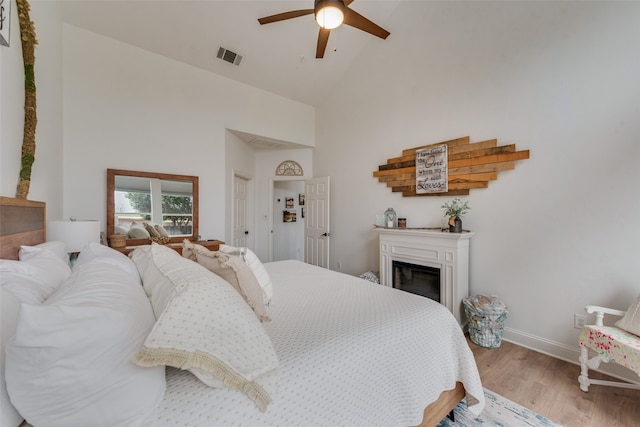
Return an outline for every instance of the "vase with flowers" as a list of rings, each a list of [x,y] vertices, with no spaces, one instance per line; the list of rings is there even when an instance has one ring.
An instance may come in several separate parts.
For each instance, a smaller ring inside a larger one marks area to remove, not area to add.
[[[444,216],[449,218],[449,232],[460,233],[462,232],[462,223],[461,216],[467,213],[471,209],[468,205],[468,201],[462,202],[460,198],[454,198],[454,199],[446,203],[441,206],[444,210]]]

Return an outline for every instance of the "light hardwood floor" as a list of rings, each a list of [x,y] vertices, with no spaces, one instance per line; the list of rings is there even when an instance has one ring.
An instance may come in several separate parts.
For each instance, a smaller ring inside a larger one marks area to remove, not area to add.
[[[623,389],[596,385],[590,386],[588,393],[581,392],[577,379],[580,373],[579,365],[566,362],[508,342],[503,340],[499,349],[488,349],[476,345],[467,338],[470,347],[473,351],[484,387],[537,412],[565,427],[640,427],[640,390]],[[604,379],[613,379],[591,371],[590,377]]]

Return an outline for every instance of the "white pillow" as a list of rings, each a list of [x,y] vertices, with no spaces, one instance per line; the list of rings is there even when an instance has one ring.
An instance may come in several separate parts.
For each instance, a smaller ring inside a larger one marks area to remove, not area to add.
[[[114,234],[121,234],[126,236],[128,233],[128,231],[129,229],[123,226],[115,226],[114,229]]]
[[[234,247],[227,245],[220,245],[219,251],[231,254],[237,253],[241,254],[246,264],[250,267],[263,290],[265,298],[263,303],[269,305],[273,296],[273,286],[269,275],[265,267],[256,255],[251,249],[243,247]]]
[[[66,250],[64,242],[58,241],[49,241],[33,246],[21,246],[19,253],[19,259],[24,260],[28,259],[31,255],[38,252],[39,250],[44,249],[48,250],[56,254],[61,260],[67,264],[69,264],[70,259],[69,254]]]
[[[0,287],[22,302],[30,304],[42,304],[51,293],[55,292],[55,287],[44,287],[41,282],[26,274],[12,271],[5,271],[0,273]]]
[[[630,306],[625,315],[622,319],[618,320],[615,324],[618,328],[622,329],[632,334],[640,336],[640,294],[634,303]]]
[[[152,245],[158,245],[154,243],[151,245],[143,245],[139,246],[130,253],[130,257],[136,266],[142,278],[145,292],[151,303],[156,319],[162,314],[169,302],[176,294],[175,290],[172,283],[167,278],[155,265],[151,252]]]
[[[249,397],[264,412],[277,391],[277,373],[279,362],[270,338],[253,312],[240,295],[229,283],[200,265],[180,256],[175,250],[152,243],[150,250],[138,252],[134,259],[139,262],[146,256],[145,267],[140,269],[145,287],[150,281],[148,274],[152,268],[159,270],[164,277],[164,283],[158,287],[156,283],[151,295],[158,289],[173,288],[172,296],[134,360],[142,366],[166,365],[189,370],[207,385],[221,386],[240,391]],[[153,273],[152,277],[155,281],[159,273]]]
[[[134,222],[129,229],[127,234],[127,238],[130,239],[149,239],[150,237],[149,232],[140,224]]]
[[[15,337],[6,342],[6,383],[12,403],[30,424],[52,427],[85,426],[145,426],[163,397],[166,386],[164,368],[142,368],[130,360],[139,349],[154,323],[151,307],[140,285],[128,274],[106,263],[92,262],[76,267],[69,279],[42,305],[23,304],[19,314]]]
[[[136,266],[127,256],[120,252],[107,246],[95,242],[91,242],[84,246],[77,259],[74,268],[85,263],[95,261],[103,262],[119,268],[129,274],[141,285],[141,279]]]
[[[4,344],[15,332],[17,324],[18,313],[20,306],[20,301],[9,292],[2,288],[0,298],[1,296],[1,318],[0,322],[1,332],[2,351],[0,351],[0,426],[5,427],[17,427],[22,423],[23,418],[13,406],[10,401],[6,388],[5,377],[5,359]]]
[[[21,261],[9,260],[0,260],[0,285],[11,292],[24,303],[40,304],[60,286],[71,274],[71,268],[60,257],[50,250],[40,248],[32,250],[27,250]]]

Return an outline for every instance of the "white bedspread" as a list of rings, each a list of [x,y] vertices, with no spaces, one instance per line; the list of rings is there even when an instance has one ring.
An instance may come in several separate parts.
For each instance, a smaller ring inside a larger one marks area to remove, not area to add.
[[[476,403],[469,408],[478,414],[484,406],[483,390],[473,356],[457,322],[445,307],[426,298],[306,264],[298,261],[282,261],[265,264],[274,285],[274,295],[268,311],[272,321],[265,324],[280,360],[279,392],[264,414],[241,393],[224,389],[212,389],[203,384],[188,372],[170,368],[167,372],[167,391],[152,426],[407,426],[419,424],[422,420],[424,407],[438,398],[442,391],[454,388],[456,381],[462,381],[467,392],[467,400]]]

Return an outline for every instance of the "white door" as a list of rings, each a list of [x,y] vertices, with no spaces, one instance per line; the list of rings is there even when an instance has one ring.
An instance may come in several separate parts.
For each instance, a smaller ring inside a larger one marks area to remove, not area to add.
[[[329,176],[307,180],[305,182],[305,262],[311,264],[326,268],[329,268],[329,225]]]
[[[247,238],[249,233],[247,217],[247,206],[248,180],[238,176],[234,176],[233,193],[232,240],[232,245],[236,247],[244,247],[248,246]]]

